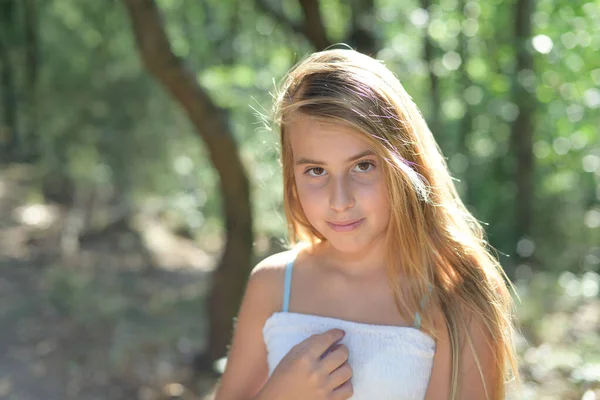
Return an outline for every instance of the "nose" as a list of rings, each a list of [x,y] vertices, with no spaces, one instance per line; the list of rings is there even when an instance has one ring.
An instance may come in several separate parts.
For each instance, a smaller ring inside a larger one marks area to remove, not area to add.
[[[337,212],[342,212],[354,206],[355,200],[349,183],[343,177],[339,177],[339,178],[331,181],[330,198],[330,208]]]

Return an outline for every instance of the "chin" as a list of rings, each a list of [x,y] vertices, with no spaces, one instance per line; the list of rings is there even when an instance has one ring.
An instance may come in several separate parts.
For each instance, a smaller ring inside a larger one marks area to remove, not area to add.
[[[385,236],[385,232],[381,232],[381,234],[377,234],[362,232],[354,234],[349,233],[327,232],[324,236],[329,244],[337,250],[346,253],[355,253],[359,254],[367,251],[378,244]]]
[[[335,233],[326,236],[328,243],[337,250],[341,252],[348,253],[360,253],[364,251],[372,242],[372,240],[368,240],[363,237],[336,237]]]

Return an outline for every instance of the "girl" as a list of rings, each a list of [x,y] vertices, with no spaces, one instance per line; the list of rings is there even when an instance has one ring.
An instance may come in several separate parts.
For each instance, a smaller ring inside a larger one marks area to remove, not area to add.
[[[395,76],[380,62],[351,50],[330,50],[312,54],[290,72],[276,100],[276,118],[280,126],[285,210],[292,250],[269,257],[253,268],[240,309],[226,367],[216,394],[216,400],[327,399],[504,399],[506,378],[519,376],[513,345],[514,309],[506,277],[497,260],[489,253],[480,224],[465,208],[458,195],[444,159],[419,110]]]

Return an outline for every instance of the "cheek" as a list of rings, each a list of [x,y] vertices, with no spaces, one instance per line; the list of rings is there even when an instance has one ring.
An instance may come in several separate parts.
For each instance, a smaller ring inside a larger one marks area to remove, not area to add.
[[[357,188],[357,193],[359,193],[360,198],[362,206],[371,210],[379,212],[389,212],[389,207],[387,199],[387,195],[383,183],[379,182],[373,182],[368,185],[363,185]]]
[[[326,186],[313,183],[315,182],[296,181],[296,185],[301,206],[308,217],[317,213],[323,208],[323,203],[326,202]]]
[[[381,184],[379,179],[375,176],[373,177],[361,177],[355,178],[352,182],[353,188],[357,196],[373,198],[379,197],[381,190]]]

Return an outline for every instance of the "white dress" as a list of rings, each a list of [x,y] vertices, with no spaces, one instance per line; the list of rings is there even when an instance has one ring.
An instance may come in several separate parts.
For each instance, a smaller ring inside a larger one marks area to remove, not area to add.
[[[419,329],[420,320],[418,316],[414,327],[406,327],[368,324],[327,317],[291,312],[287,312],[288,308],[291,283],[291,272],[293,261],[286,268],[286,276],[284,294],[284,310],[270,315],[263,328],[263,336],[268,353],[269,376],[287,353],[296,345],[312,335],[334,328],[339,328],[345,331],[345,336],[340,342],[349,348],[349,363],[353,372],[352,382],[354,394],[350,399],[355,400],[421,400],[425,397],[430,377],[436,345],[433,338]]]

